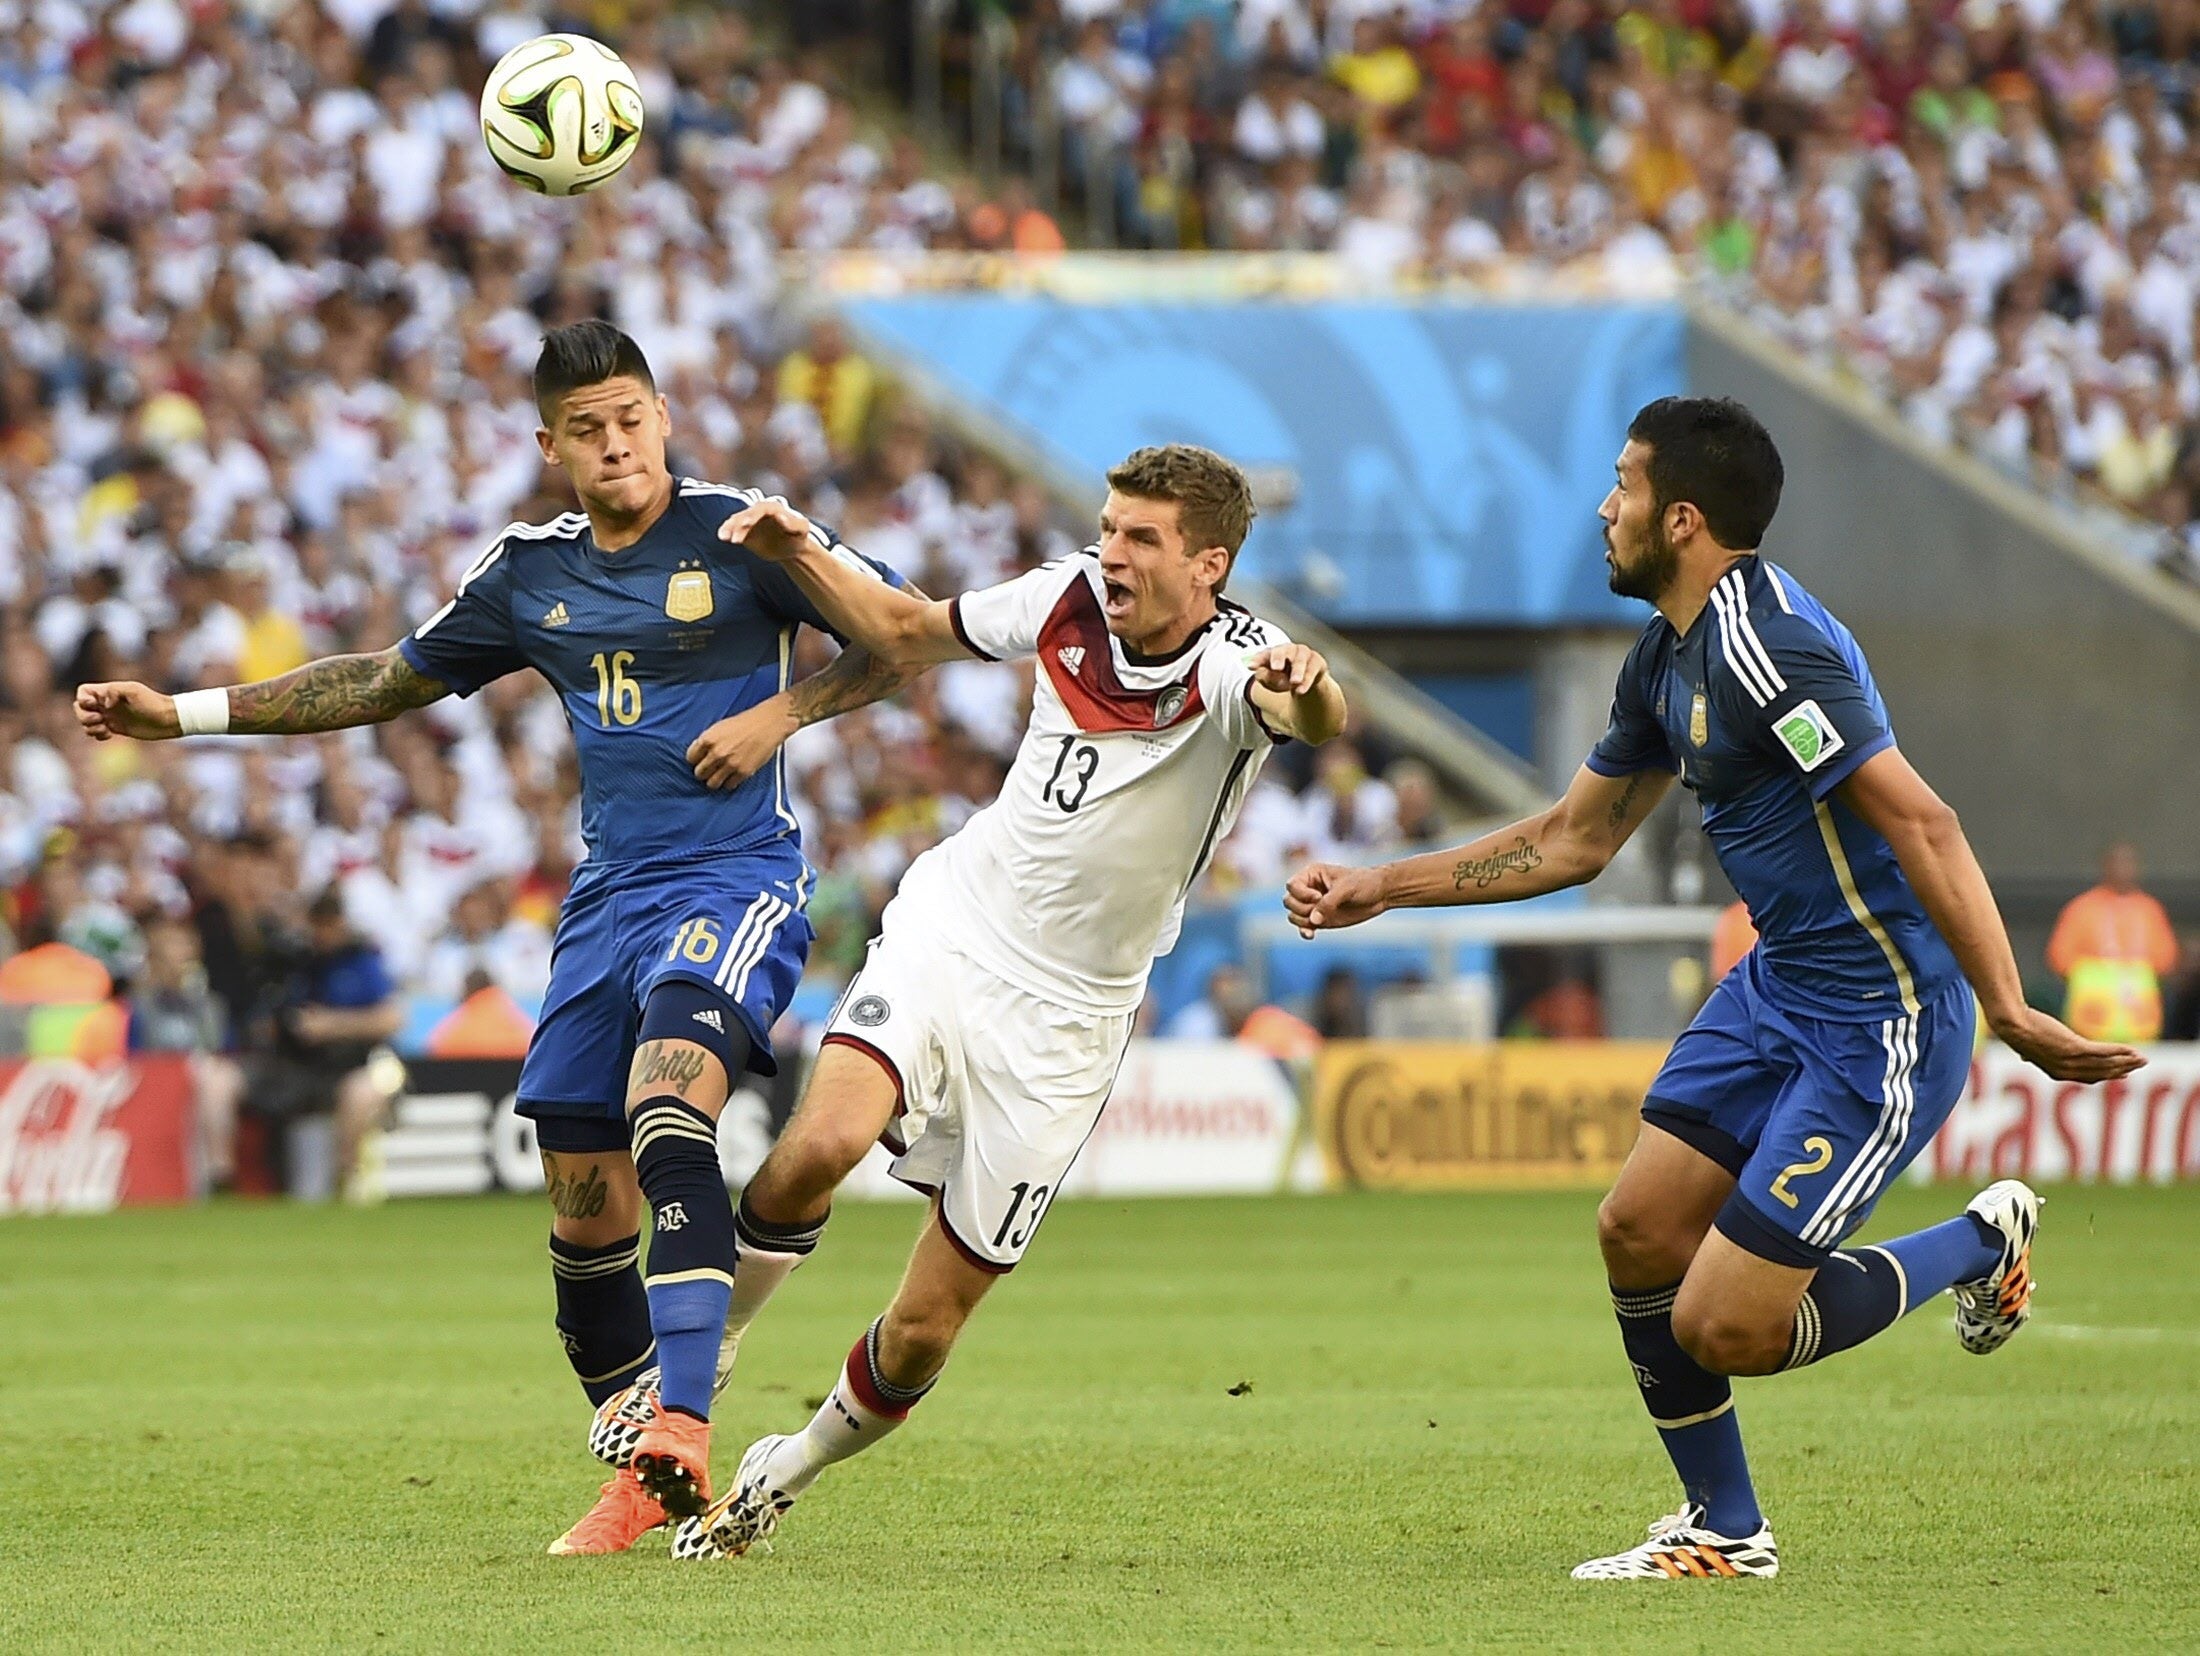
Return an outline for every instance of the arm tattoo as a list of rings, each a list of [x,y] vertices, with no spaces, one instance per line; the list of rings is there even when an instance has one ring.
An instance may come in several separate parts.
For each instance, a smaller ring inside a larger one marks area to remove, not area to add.
[[[277,678],[229,688],[230,729],[233,733],[306,734],[384,722],[404,712],[427,705],[451,693],[447,685],[418,673],[394,646],[376,654],[326,657]]]
[[[890,697],[928,670],[928,664],[898,666],[878,661],[860,647],[850,646],[824,668],[801,681],[789,691],[789,707],[801,725],[806,726]]]
[[[927,663],[896,666],[878,661],[859,646],[849,645],[825,668],[803,680],[789,692],[789,704],[800,725],[804,727],[892,696],[930,668]],[[922,602],[926,595],[913,583],[905,583],[904,592]]]
[[[1607,831],[1615,837],[1619,836],[1623,830],[1644,780],[1644,774],[1639,772],[1630,776],[1622,794],[1610,807],[1607,817]]]
[[[1524,835],[1517,838],[1513,847],[1481,857],[1461,860],[1454,869],[1454,889],[1463,889],[1471,882],[1477,890],[1486,889],[1511,872],[1527,873],[1541,866],[1544,859],[1540,851]]]

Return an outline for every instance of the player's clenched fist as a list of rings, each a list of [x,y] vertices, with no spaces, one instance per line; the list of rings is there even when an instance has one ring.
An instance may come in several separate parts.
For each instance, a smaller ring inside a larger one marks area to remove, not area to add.
[[[808,519],[784,500],[773,498],[757,502],[724,520],[717,533],[722,541],[742,545],[766,561],[785,562],[797,556],[806,546],[817,544],[812,538],[812,527]]]
[[[733,789],[760,770],[799,725],[781,706],[782,696],[721,720],[706,729],[687,749],[685,758],[699,780],[707,787],[720,790]]]
[[[1384,911],[1381,870],[1316,863],[1308,866],[1286,884],[1284,903],[1289,918],[1304,937],[1311,938],[1317,930],[1345,928],[1362,922]]]
[[[1307,645],[1294,643],[1267,647],[1255,652],[1247,661],[1256,683],[1269,690],[1294,695],[1303,695],[1318,687],[1329,675],[1328,665],[1322,655]]]
[[[136,681],[81,685],[77,690],[74,706],[79,723],[94,740],[103,741],[119,735],[141,740],[175,739],[182,734],[173,698]]]

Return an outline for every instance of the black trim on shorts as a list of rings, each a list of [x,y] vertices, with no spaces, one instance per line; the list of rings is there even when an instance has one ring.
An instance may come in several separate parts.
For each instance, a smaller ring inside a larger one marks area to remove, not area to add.
[[[1673,1135],[1738,1178],[1751,1152],[1729,1134],[1711,1124],[1700,1115],[1674,1103],[1653,1097],[1646,1100],[1641,1112],[1643,1121]]]
[[[538,1149],[555,1154],[595,1154],[630,1151],[631,1144],[630,1126],[623,1114],[616,1117],[601,1113],[583,1114],[558,1101],[518,1101],[515,1112],[535,1123]]]
[[[1744,1251],[1775,1264],[1804,1269],[1819,1269],[1832,1257],[1833,1249],[1814,1247],[1769,1221],[1737,1190],[1731,1193],[1715,1219],[1715,1228]]]
[[[1004,1263],[987,1258],[964,1240],[956,1231],[945,1210],[944,1191],[936,1198],[934,1210],[942,1233],[956,1251],[975,1268],[992,1275],[1005,1275],[1012,1271],[1017,1261]]]

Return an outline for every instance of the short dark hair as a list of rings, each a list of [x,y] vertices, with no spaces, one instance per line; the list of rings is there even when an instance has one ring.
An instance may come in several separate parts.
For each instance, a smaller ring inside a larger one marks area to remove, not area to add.
[[[1212,450],[1188,444],[1170,444],[1137,449],[1105,474],[1110,489],[1135,498],[1175,502],[1179,508],[1179,521],[1190,551],[1221,545],[1235,558],[1256,514],[1248,481],[1240,468]]]
[[[1777,510],[1784,481],[1784,466],[1770,433],[1745,405],[1728,397],[1675,397],[1657,399],[1638,411],[1627,436],[1651,450],[1646,469],[1657,513],[1682,500],[1698,508],[1713,539],[1728,550],[1745,551],[1758,548]]]
[[[615,325],[599,319],[588,319],[550,329],[544,336],[533,374],[533,393],[545,425],[553,424],[559,400],[570,391],[622,376],[632,376],[653,392],[655,381],[639,344]]]

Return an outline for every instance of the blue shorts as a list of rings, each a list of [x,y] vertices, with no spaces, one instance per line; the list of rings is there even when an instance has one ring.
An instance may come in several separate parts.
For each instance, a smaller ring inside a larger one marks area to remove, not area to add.
[[[1825,1020],[1783,1009],[1765,994],[1762,963],[1754,950],[1722,982],[1675,1044],[1645,1099],[1644,1120],[1684,1140],[1737,1176],[1737,1186],[1717,1222],[1722,1233],[1751,1252],[1779,1263],[1814,1268],[1865,1221],[1883,1190],[1931,1140],[1964,1090],[1974,1049],[1975,1015],[1972,993],[1960,979],[1911,1014],[1860,1024]]]
[[[582,1129],[571,1147],[603,1148],[593,1125],[601,1121],[613,1139],[624,1126],[627,1081],[640,1013],[652,989],[670,979],[704,985],[737,1019],[749,1042],[749,1067],[767,1075],[777,1073],[769,1033],[800,979],[813,934],[802,908],[807,870],[798,849],[784,842],[767,850],[631,868],[582,866],[560,912],[542,1015],[525,1057],[518,1089],[517,1113]]]

